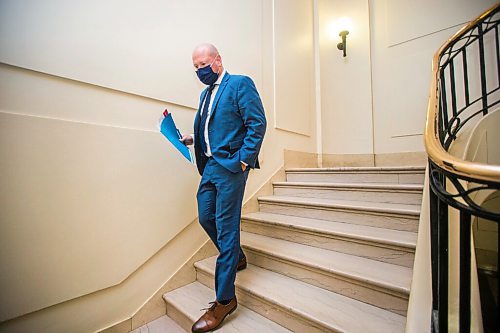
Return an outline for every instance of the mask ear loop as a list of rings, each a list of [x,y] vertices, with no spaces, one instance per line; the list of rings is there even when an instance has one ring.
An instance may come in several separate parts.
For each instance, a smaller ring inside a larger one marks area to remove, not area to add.
[[[214,64],[215,62],[218,56],[219,58],[220,56],[220,55],[218,52],[216,56],[214,59],[214,60],[210,66],[212,66],[213,62]],[[217,73],[217,75],[220,76],[222,67],[221,65]]]

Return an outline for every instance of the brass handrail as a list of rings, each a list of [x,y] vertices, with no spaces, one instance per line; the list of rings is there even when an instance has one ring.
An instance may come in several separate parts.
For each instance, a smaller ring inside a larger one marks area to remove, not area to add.
[[[479,22],[492,13],[496,8],[500,6],[500,3],[497,4],[472,21],[461,29],[453,36],[444,43],[433,57],[432,68],[432,78],[424,138],[425,148],[430,159],[441,168],[453,173],[469,178],[493,182],[500,182],[500,165],[491,165],[483,163],[473,162],[467,161],[456,157],[447,152],[443,147],[440,141],[437,126],[439,112],[438,111],[439,100],[438,99],[438,79],[440,58],[448,47],[462,37],[474,27]]]

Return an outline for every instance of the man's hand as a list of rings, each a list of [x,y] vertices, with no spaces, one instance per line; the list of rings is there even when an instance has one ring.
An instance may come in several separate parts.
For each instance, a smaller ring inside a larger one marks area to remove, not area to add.
[[[188,135],[183,135],[182,138],[179,139],[179,141],[181,141],[184,145],[189,146],[187,145],[192,145],[194,141],[192,136]]]
[[[241,163],[242,172],[243,171],[245,171],[247,167],[244,163]]]

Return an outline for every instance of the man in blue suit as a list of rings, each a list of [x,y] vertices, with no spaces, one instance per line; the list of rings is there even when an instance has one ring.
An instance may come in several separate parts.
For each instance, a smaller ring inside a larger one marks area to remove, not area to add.
[[[253,81],[249,77],[240,75],[231,75],[225,71],[220,54],[212,44],[203,44],[196,47],[192,55],[193,64],[199,79],[208,87],[201,93],[199,106],[194,123],[194,136],[184,135],[181,140],[187,145],[194,143],[197,167],[202,177],[197,194],[199,222],[220,252],[216,264],[215,279],[216,299],[201,318],[193,324],[192,332],[207,332],[219,327],[225,317],[236,309],[237,303],[234,284],[237,271],[247,268],[246,258],[240,246],[240,224],[242,201],[247,178],[250,169],[259,167],[258,156],[266,128],[266,119],[262,103]]]

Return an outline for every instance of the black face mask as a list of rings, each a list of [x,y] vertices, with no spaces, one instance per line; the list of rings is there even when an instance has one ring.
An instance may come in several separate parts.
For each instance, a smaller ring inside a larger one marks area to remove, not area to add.
[[[212,64],[206,66],[197,70],[196,73],[198,77],[201,82],[207,85],[211,85],[215,83],[216,82],[218,78],[218,74],[214,72],[213,71],[211,67]]]

